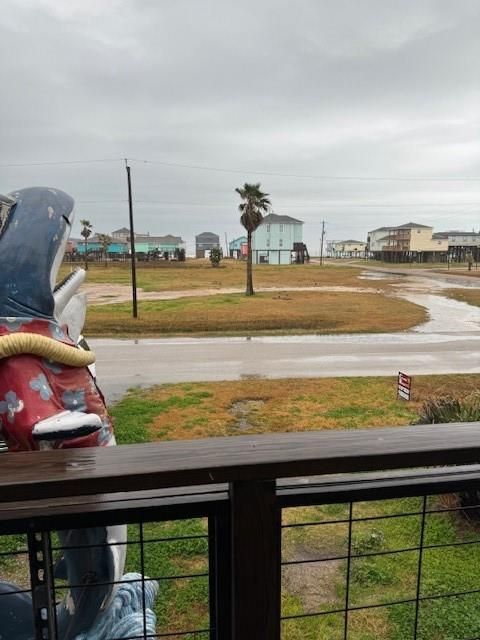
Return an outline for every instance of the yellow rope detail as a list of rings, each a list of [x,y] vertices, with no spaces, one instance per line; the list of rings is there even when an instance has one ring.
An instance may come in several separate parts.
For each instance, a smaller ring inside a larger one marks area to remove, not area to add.
[[[28,333],[16,333],[10,335],[0,336],[0,360],[9,357],[22,354],[29,354],[39,356],[58,363],[74,367],[84,367],[95,363],[95,354],[91,351],[87,351],[62,343],[50,338],[36,334]]]

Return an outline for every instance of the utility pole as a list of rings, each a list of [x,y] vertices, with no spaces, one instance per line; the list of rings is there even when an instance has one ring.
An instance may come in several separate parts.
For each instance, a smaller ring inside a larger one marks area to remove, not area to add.
[[[127,176],[129,211],[130,244],[131,256],[131,270],[132,292],[132,310],[133,318],[138,318],[137,299],[136,265],[135,244],[134,226],[133,217],[133,208],[132,197],[131,178],[130,167],[127,158],[125,158],[125,163]]]
[[[323,247],[324,243],[325,227],[325,221],[322,221],[322,231],[320,245],[320,266],[324,265],[323,264]]]
[[[225,231],[225,246],[226,250],[225,257],[229,258],[229,248],[227,234]]]

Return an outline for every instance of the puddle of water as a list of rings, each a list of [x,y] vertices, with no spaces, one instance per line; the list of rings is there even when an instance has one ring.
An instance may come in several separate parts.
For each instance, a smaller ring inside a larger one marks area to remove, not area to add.
[[[254,426],[252,419],[256,411],[262,407],[266,402],[263,400],[243,399],[232,404],[229,410],[229,413],[234,416],[236,420],[235,427],[242,431],[250,428]]]
[[[242,374],[241,373],[240,378],[246,380],[252,380],[265,378],[266,377],[262,374],[258,374],[254,373],[250,374],[246,373],[248,374]],[[251,336],[246,338],[247,342],[252,340]]]
[[[363,271],[358,277],[358,279],[369,280],[399,280],[404,279],[408,276],[401,274],[386,273],[373,271]]]
[[[404,291],[397,293],[399,297],[424,307],[428,310],[429,320],[425,323],[413,329],[414,332],[423,333],[457,333],[476,332],[480,330],[480,308],[472,306],[466,303],[434,294],[420,293]]]

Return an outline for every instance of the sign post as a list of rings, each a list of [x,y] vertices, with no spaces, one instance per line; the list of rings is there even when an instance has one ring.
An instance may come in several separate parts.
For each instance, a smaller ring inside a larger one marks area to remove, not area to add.
[[[404,373],[400,372],[398,373],[397,394],[397,399],[403,399],[409,401],[411,398],[411,393],[412,377]]]

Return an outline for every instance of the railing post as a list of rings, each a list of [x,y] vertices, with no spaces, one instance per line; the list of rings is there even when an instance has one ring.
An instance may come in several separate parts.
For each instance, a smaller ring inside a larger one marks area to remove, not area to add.
[[[210,579],[210,640],[231,640],[231,615],[232,611],[231,588],[231,538],[230,515],[228,509],[223,509],[209,517],[209,560],[210,569],[209,573]]]
[[[28,549],[33,612],[34,618],[35,636],[36,640],[57,640],[53,568],[50,537],[50,532],[28,532]]]
[[[280,640],[280,604],[281,582],[280,547],[280,512],[277,507],[275,481],[258,482],[241,481],[230,484],[232,544],[232,640]]]

